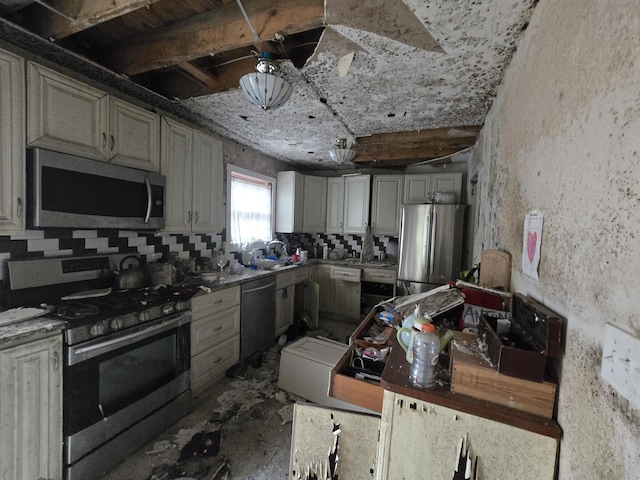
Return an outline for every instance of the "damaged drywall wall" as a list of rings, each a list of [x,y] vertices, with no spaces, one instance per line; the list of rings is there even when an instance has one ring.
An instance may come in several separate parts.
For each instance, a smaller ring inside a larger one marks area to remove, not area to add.
[[[513,254],[512,290],[533,296],[568,319],[566,343],[558,401],[558,421],[564,432],[560,453],[559,479],[634,479],[640,469],[640,413],[599,376],[605,322],[610,322],[633,334],[640,335],[640,305],[633,281],[640,265],[640,155],[640,99],[637,88],[640,77],[640,37],[637,33],[640,20],[640,1],[630,0],[613,4],[603,0],[586,1],[540,1],[526,33],[510,65],[484,127],[474,160],[478,167],[474,255],[477,259],[482,248],[500,248]],[[538,283],[526,279],[521,272],[524,215],[533,209],[545,212]]]

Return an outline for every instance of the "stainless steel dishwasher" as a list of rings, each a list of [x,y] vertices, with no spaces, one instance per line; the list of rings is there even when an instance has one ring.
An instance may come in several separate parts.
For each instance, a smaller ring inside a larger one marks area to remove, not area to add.
[[[276,275],[268,275],[268,276],[244,283],[241,289],[242,295],[240,345],[240,360],[243,361],[254,355],[262,352],[273,344],[275,337],[276,284]]]

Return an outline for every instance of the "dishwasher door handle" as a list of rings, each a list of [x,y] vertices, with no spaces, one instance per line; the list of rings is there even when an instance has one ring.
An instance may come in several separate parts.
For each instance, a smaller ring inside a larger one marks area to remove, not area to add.
[[[276,284],[275,280],[274,282],[267,284],[263,286],[257,287],[255,288],[242,291],[242,293],[243,295],[267,289],[272,287],[276,285]]]

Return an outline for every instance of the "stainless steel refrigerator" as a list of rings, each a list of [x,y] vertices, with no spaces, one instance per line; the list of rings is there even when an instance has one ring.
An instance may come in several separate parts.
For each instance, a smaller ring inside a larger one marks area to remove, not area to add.
[[[465,205],[441,204],[402,205],[399,260],[398,269],[398,282],[402,293],[409,294],[424,292],[450,281],[454,281],[459,277],[461,262],[461,255]]]

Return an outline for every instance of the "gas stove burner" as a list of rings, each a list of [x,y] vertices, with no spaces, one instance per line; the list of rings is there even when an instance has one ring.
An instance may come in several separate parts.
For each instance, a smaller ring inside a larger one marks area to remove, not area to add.
[[[95,315],[99,313],[100,309],[98,305],[78,304],[71,304],[62,306],[56,309],[55,315],[63,319],[77,319]]]

